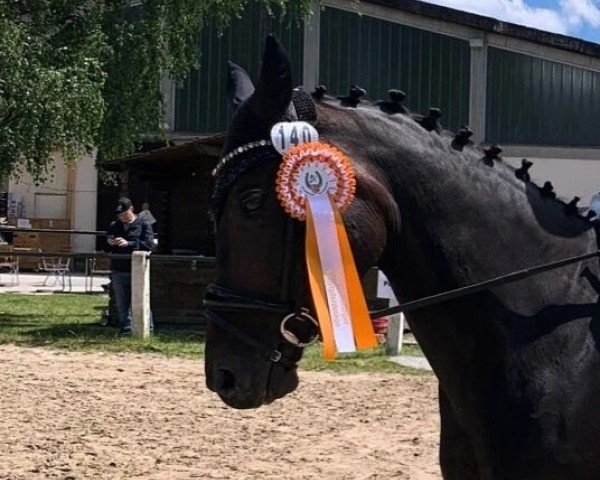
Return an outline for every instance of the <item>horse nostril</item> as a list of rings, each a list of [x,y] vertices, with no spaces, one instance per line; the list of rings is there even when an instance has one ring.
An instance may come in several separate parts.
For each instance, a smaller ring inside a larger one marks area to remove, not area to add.
[[[220,376],[220,380],[219,391],[225,391],[234,389],[235,385],[235,378],[234,374],[230,371],[225,369],[219,369]]]

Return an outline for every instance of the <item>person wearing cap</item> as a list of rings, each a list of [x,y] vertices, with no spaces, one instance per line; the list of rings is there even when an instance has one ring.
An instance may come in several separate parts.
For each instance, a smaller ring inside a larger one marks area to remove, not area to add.
[[[130,254],[135,250],[152,251],[154,247],[154,236],[151,224],[134,213],[131,200],[123,196],[118,200],[115,212],[118,218],[112,223],[107,231],[107,241],[111,253],[120,254]],[[111,263],[111,279],[121,334],[131,334],[131,317],[130,313],[131,301],[131,259],[113,259]]]

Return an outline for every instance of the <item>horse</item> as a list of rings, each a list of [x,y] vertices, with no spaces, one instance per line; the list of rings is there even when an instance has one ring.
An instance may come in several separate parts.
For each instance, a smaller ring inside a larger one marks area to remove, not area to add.
[[[286,341],[281,332],[281,317],[311,306],[303,252],[304,223],[288,218],[276,197],[275,176],[281,157],[266,141],[275,122],[305,119],[315,126],[322,140],[342,150],[353,162],[357,182],[355,199],[343,216],[357,268],[361,274],[375,265],[385,273],[399,301],[405,302],[479,282],[520,269],[598,250],[597,236],[593,224],[581,215],[573,202],[559,200],[548,182],[541,188],[531,181],[528,161],[516,170],[502,160],[500,147],[478,148],[471,141],[468,126],[455,135],[441,128],[435,108],[427,115],[411,114],[401,103],[404,96],[393,90],[390,101],[367,102],[361,89],[355,86],[348,97],[332,98],[322,86],[311,95],[293,87],[290,62],[279,42],[271,35],[266,41],[260,75],[256,88],[242,67],[230,63],[229,88],[233,116],[228,128],[223,158],[217,168],[213,207],[216,225],[216,282],[204,296],[210,317],[207,330],[205,366],[207,387],[233,408],[256,408],[286,395],[298,387],[297,367],[304,343]],[[439,407],[441,419],[440,466],[445,480],[497,479],[510,480],[597,480],[600,474],[600,267],[593,257],[552,271],[406,313],[412,329],[439,382]],[[304,342],[315,335],[309,322],[296,322],[294,333]]]

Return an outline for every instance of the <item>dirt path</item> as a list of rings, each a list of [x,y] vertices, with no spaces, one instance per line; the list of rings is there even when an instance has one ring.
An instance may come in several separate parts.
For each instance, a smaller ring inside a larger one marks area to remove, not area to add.
[[[237,411],[227,408],[204,386],[203,363],[199,361],[132,354],[67,353],[50,350],[0,346],[0,479],[182,479],[201,478],[224,479],[397,479],[427,480],[440,479],[437,452],[439,426],[434,376],[416,377],[386,374],[336,375],[314,372],[302,372],[300,390],[286,399],[255,411]]]

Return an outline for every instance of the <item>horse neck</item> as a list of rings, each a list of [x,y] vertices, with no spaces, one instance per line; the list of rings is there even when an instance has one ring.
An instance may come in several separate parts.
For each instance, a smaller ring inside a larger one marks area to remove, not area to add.
[[[414,259],[413,269],[400,267],[405,281],[422,276],[421,294],[435,293],[431,289],[439,290],[457,287],[485,280],[521,269],[593,251],[595,243],[593,231],[585,220],[565,214],[565,205],[555,199],[542,197],[537,186],[517,180],[512,169],[499,161],[483,161],[480,155],[469,154],[459,155],[442,150],[439,155],[411,156],[408,162],[399,161],[392,172],[394,196],[402,213],[403,243],[398,251],[403,255],[394,257],[396,268],[408,259]],[[542,285],[547,299],[549,281],[553,286],[554,300],[566,301],[577,271],[577,265],[561,271],[557,271],[527,280],[527,284],[535,288],[536,283]],[[522,283],[505,287],[503,296],[507,305],[517,306]],[[541,308],[544,300],[540,297],[538,304],[528,299],[530,311]]]
[[[388,224],[388,241],[379,265],[387,276],[399,300],[403,302],[492,278],[517,270],[593,251],[598,247],[591,225],[579,217],[566,215],[564,203],[542,196],[535,185],[517,180],[514,171],[500,161],[484,162],[481,153],[469,147],[458,153],[450,146],[451,138],[428,132],[408,118],[382,118],[378,111],[329,112],[330,128],[323,129],[329,139],[353,158],[360,172],[367,172],[368,183],[375,179],[384,187],[400,217],[399,223]],[[598,260],[573,265],[472,295],[409,312],[407,316],[414,334],[435,372],[444,393],[464,421],[475,428],[497,422],[498,405],[508,405],[511,392],[522,388],[518,383],[520,376],[533,378],[539,372],[545,372],[552,357],[576,355],[582,345],[591,343],[589,318],[598,313],[598,294],[589,278],[600,276]],[[360,174],[357,178],[357,197],[361,179]],[[587,276],[582,275],[587,268],[593,271]]]
[[[381,265],[400,299],[411,299],[484,280],[529,267],[592,251],[597,247],[591,224],[580,217],[565,214],[565,203],[543,196],[534,184],[517,179],[514,170],[499,160],[487,160],[481,152],[469,146],[460,152],[451,147],[451,137],[427,131],[404,115],[388,116],[374,109],[341,110],[329,105],[322,110],[324,129],[333,141],[353,156],[362,167],[380,178],[396,203],[402,219],[400,232],[393,230],[388,242],[387,254],[382,257]],[[545,293],[534,298],[524,298],[523,281],[497,289],[501,301],[510,308],[527,309],[529,313],[541,308],[550,300],[566,302],[571,298],[573,277],[578,275],[580,266],[575,265],[527,280],[527,297],[538,288]]]
[[[387,168],[389,182],[402,216],[401,234],[397,236],[382,266],[400,300],[415,299],[486,280],[518,270],[594,251],[597,247],[593,229],[582,219],[564,214],[564,205],[555,200],[541,197],[536,186],[519,181],[511,169],[497,161],[491,166],[484,164],[478,156],[463,156],[444,151],[441,155],[416,155],[399,158],[394,169]],[[493,404],[514,386],[505,374],[520,369],[522,352],[530,345],[560,345],[585,344],[590,329],[584,321],[598,312],[598,293],[582,274],[585,268],[591,268],[596,279],[600,277],[598,260],[575,264],[459,299],[408,313],[411,329],[434,369],[444,391],[456,406],[475,413],[479,404]],[[550,357],[558,352],[549,346],[547,354],[533,355],[527,365],[528,375],[544,369]],[[409,162],[419,164],[412,169]]]

